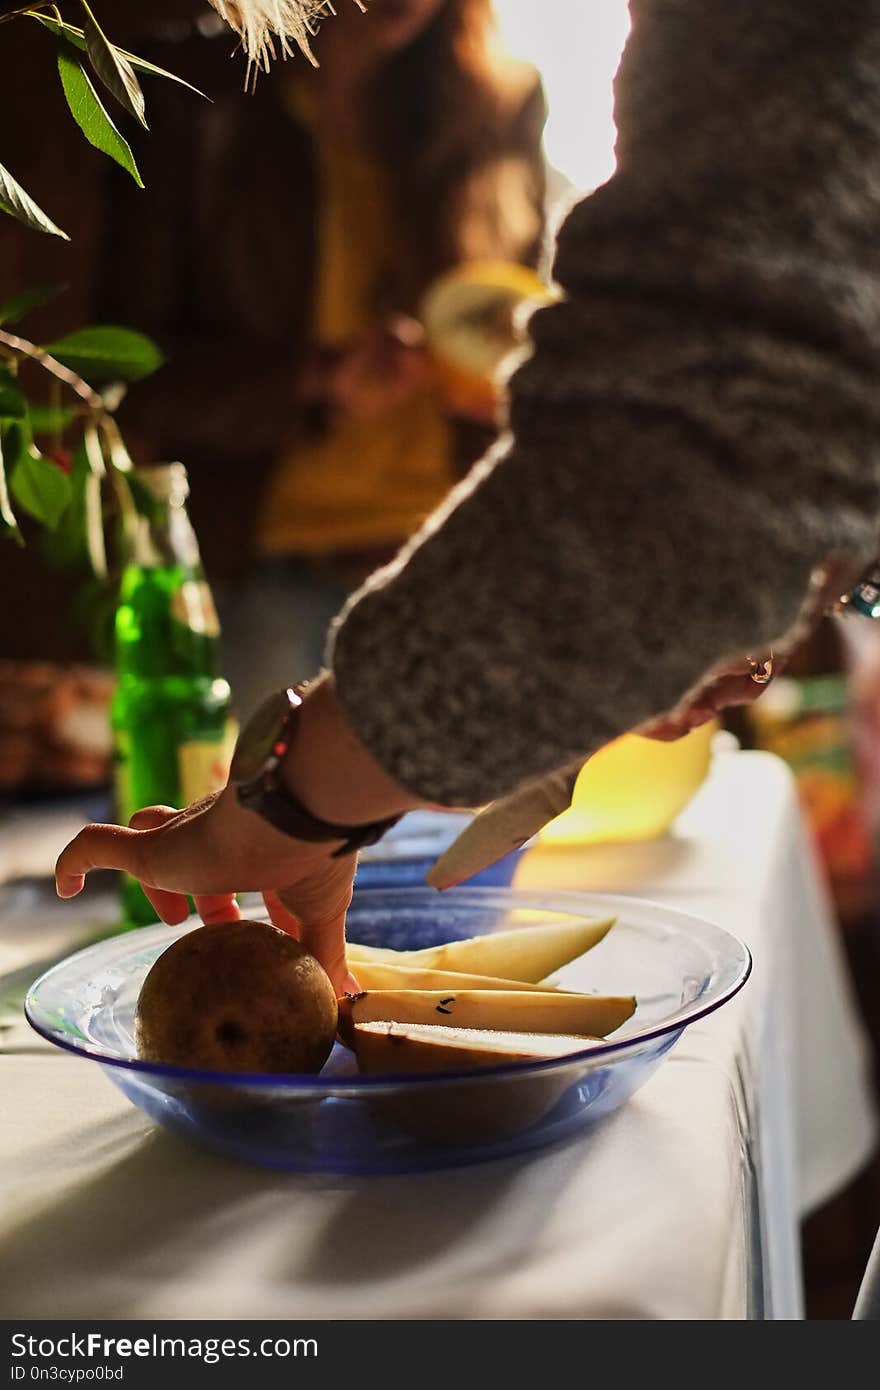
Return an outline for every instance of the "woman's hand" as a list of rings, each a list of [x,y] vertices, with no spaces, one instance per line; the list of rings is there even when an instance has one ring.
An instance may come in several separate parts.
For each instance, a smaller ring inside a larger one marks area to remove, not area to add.
[[[242,915],[233,895],[246,891],[261,892],[274,925],[296,936],[322,963],[339,994],[357,987],[345,964],[344,922],[352,891],[355,855],[332,858],[333,844],[306,844],[278,831],[238,803],[234,788],[229,787],[178,812],[168,807],[150,807],[135,813],[129,828],[112,825],[87,825],[62,852],[55,867],[58,896],[68,899],[81,891],[87,874],[93,867],[124,870],[139,880],[161,919],[170,924],[180,923],[190,914],[186,894],[192,895],[204,923],[238,919]]]
[[[824,615],[836,608],[842,594],[850,591],[865,570],[865,559],[834,553],[811,576],[806,598],[792,627],[769,651],[721,662],[709,670],[682,698],[674,709],[639,726],[632,732],[663,741],[675,740],[720,714],[727,708],[751,704],[759,698],[772,678],[781,673],[792,654],[813,632]]]
[[[339,842],[306,843],[276,829],[261,816],[240,804],[233,785],[181,810],[156,805],[136,812],[128,828],[105,824],[88,825],[63,850],[55,866],[58,896],[69,899],[81,891],[88,871],[98,868],[121,869],[139,880],[160,917],[171,925],[182,922],[189,913],[188,894],[205,923],[241,917],[234,895],[248,890],[262,893],[273,923],[301,940],[324,966],[338,992],[358,988],[345,963],[345,915],[351,899],[356,855],[332,856]],[[402,813],[423,803],[395,783],[355,736],[341,712],[332,678],[326,672],[305,690],[295,743],[279,769],[292,795],[318,817],[335,825],[361,825]]]
[[[424,342],[424,333],[417,321],[404,315],[392,315],[340,347],[318,351],[306,370],[299,387],[305,403],[319,404],[328,414],[330,421],[348,418],[365,420],[395,405],[429,377],[431,368]]]
[[[774,653],[757,658],[745,657],[728,662],[720,663],[709,671],[702,680],[689,690],[674,709],[637,727],[633,732],[642,736],[662,741],[674,741],[716,717],[728,708],[750,704],[759,698],[774,675],[779,674],[783,664],[782,658]]]

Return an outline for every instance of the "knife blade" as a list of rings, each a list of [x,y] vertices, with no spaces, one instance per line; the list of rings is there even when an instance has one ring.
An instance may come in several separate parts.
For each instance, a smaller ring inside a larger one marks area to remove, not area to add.
[[[426,883],[440,890],[451,887],[481,871],[524,843],[570,806],[575,782],[582,765],[581,761],[532,782],[505,797],[492,802],[476,815],[452,843],[438,858],[425,877]]]

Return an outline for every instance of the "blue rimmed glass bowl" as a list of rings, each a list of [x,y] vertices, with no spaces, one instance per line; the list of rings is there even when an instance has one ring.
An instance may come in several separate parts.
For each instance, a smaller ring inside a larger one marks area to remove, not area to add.
[[[417,810],[407,814],[373,846],[366,847],[359,852],[356,879],[356,886],[389,888],[424,884],[426,875],[435,862],[474,818],[472,812],[440,812],[428,810]],[[464,882],[467,886],[510,887],[518,862],[527,846],[523,845],[511,851]]]
[[[27,994],[24,1010],[33,1028],[48,1040],[97,1064],[132,1102],[169,1130],[240,1160],[281,1169],[343,1173],[405,1172],[452,1166],[528,1151],[574,1135],[619,1106],[645,1082],[688,1025],[723,1005],[744,985],[752,965],[747,947],[733,935],[708,922],[647,902],[608,895],[466,887],[439,894],[431,888],[358,888],[349,915],[349,938],[363,943],[412,949],[516,926],[615,915],[617,923],[598,945],[553,977],[566,989],[637,995],[637,1011],[608,1041],[562,1058],[430,1075],[359,1076],[351,1053],[337,1044],[320,1075],[247,1075],[196,1071],[141,1062],[135,1056],[133,1016],[143,978],[160,952],[197,923],[149,927],[106,939],[64,960],[38,979]],[[254,904],[243,904],[247,916],[263,915]]]

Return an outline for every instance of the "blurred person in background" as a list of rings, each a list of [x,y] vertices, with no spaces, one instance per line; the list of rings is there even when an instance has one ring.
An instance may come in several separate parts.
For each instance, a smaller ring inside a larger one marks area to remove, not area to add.
[[[147,193],[114,168],[95,317],[134,325],[156,337],[170,360],[153,381],[139,384],[119,416],[140,462],[181,458],[193,481],[192,512],[209,573],[219,588],[228,668],[240,713],[245,717],[267,688],[312,675],[320,666],[327,625],[349,591],[397,550],[495,436],[493,402],[450,397],[433,371],[416,313],[425,290],[452,266],[489,260],[538,265],[544,232],[543,93],[535,69],[501,55],[495,46],[491,0],[378,0],[366,15],[349,5],[321,30],[318,69],[299,58],[261,78],[251,95],[242,94],[242,64],[229,61],[230,34],[211,13],[165,27],[149,56],[204,89],[212,105],[169,83],[151,93],[151,129],[138,152]]]
[[[508,381],[508,430],[390,564],[372,575],[333,622],[323,678],[310,685],[275,781],[309,833],[288,832],[240,801],[237,784],[265,762],[265,730],[252,720],[238,745],[252,756],[219,795],[179,812],[149,807],[132,827],[90,826],[60,856],[58,891],[73,897],[93,867],[123,868],[143,881],[165,921],[184,920],[184,892],[208,898],[210,913],[232,912],[234,891],[266,890],[295,915],[304,944],[345,984],[344,919],[352,888],[356,843],[392,817],[419,806],[480,806],[582,762],[614,738],[671,710],[674,733],[730,701],[715,664],[730,662],[735,683],[767,684],[767,652],[779,666],[830,606],[877,563],[880,475],[877,370],[880,327],[877,237],[880,220],[880,2],[768,0],[757,23],[750,9],[712,0],[632,0],[633,30],[616,80],[617,172],[571,211],[558,235],[553,274],[565,297],[535,311],[529,322],[532,350]]]

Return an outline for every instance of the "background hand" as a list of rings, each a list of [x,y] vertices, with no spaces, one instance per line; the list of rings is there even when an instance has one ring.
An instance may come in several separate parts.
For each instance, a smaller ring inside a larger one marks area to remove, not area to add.
[[[394,315],[373,327],[342,350],[322,387],[331,406],[343,416],[365,419],[396,404],[427,378],[430,370],[421,327],[415,320],[402,315]]]

